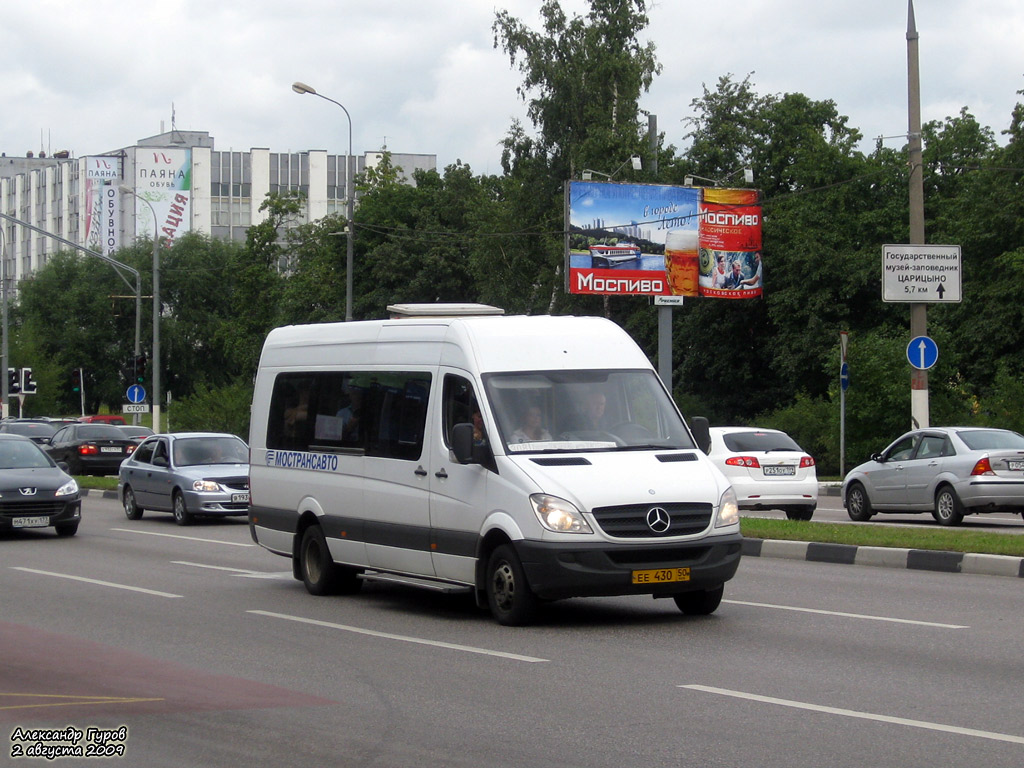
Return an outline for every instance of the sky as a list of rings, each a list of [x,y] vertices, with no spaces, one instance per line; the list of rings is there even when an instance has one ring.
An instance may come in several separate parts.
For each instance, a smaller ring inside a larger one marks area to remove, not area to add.
[[[10,156],[65,150],[78,157],[120,148],[172,128],[210,132],[218,150],[246,151],[257,146],[280,152],[322,149],[342,155],[348,148],[349,124],[341,108],[315,96],[294,94],[290,84],[299,80],[346,107],[351,120],[354,154],[386,148],[396,153],[436,154],[439,170],[461,159],[477,174],[500,174],[501,141],[516,118],[528,125],[525,105],[516,91],[522,77],[494,42],[492,24],[501,9],[539,30],[541,0],[171,0],[160,1],[0,0],[0,150]],[[899,0],[737,0],[699,3],[692,0],[659,0],[648,5],[650,24],[640,39],[653,41],[663,70],[639,105],[656,116],[667,143],[685,148],[692,101],[728,74],[739,80],[749,75],[757,94],[802,93],[815,100],[833,100],[871,150],[875,136],[898,148],[907,129],[907,4]],[[922,118],[925,122],[957,115],[964,106],[1001,141],[1024,81],[1024,5],[1019,0],[916,0],[914,7],[920,42]],[[562,0],[567,14],[587,12],[586,0]],[[609,174],[627,158],[608,158]]]

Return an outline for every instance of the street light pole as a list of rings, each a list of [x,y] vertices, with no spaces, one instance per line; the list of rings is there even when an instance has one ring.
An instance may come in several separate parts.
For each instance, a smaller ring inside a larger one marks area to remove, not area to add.
[[[346,321],[353,321],[353,243],[354,229],[353,222],[354,204],[353,173],[352,164],[354,159],[352,155],[352,122],[348,110],[339,102],[317,92],[313,87],[298,81],[292,84],[292,90],[299,94],[309,94],[317,96],[338,106],[343,110],[348,121],[348,152],[346,160],[347,235],[346,254]]]
[[[150,201],[139,195],[132,188],[121,185],[120,190],[125,193],[129,194],[146,204],[150,208],[153,218],[154,225],[153,248],[153,311],[152,316],[153,330],[152,379],[153,427],[154,432],[160,432],[160,324],[159,255],[159,224],[154,207]],[[139,354],[138,337],[137,333],[136,348],[136,359]],[[137,313],[137,323],[139,322]]]

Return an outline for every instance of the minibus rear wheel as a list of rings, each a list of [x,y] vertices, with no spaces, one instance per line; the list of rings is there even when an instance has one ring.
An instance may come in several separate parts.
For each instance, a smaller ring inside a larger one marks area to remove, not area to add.
[[[528,585],[524,569],[512,545],[503,543],[493,551],[488,560],[486,575],[486,584],[488,604],[493,616],[500,624],[510,626],[519,626],[527,624],[533,619],[537,606],[537,599]]]

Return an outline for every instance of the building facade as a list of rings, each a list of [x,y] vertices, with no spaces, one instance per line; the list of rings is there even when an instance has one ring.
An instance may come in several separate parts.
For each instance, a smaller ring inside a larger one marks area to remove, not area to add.
[[[245,240],[247,227],[266,218],[259,208],[269,193],[301,192],[305,203],[297,224],[344,212],[348,201],[346,162],[353,163],[352,176],[375,166],[383,156],[383,152],[367,152],[359,156],[332,155],[323,150],[283,153],[260,147],[244,151],[217,151],[208,132],[174,130],[141,140],[133,146],[78,159],[63,151],[52,156],[0,157],[0,215],[0,251],[8,285],[14,285],[43,266],[50,255],[75,245],[107,256],[138,238],[159,235],[165,242],[191,230],[217,238]],[[435,170],[436,155],[391,153],[392,162],[409,184],[416,169]]]

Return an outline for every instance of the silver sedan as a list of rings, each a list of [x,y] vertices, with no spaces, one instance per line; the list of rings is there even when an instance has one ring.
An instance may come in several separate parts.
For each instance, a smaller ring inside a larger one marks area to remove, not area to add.
[[[249,499],[248,448],[245,442],[236,436],[222,433],[171,433],[154,435],[145,439],[130,458],[121,463],[118,486],[119,494],[127,519],[138,520],[146,509],[172,513],[178,525],[187,525],[200,516],[247,516]]]
[[[941,525],[959,525],[965,515],[990,512],[1011,512],[1024,514],[1024,436],[1010,430],[975,427],[935,427],[908,432],[868,461],[852,469],[844,480],[842,488],[843,503],[850,518],[856,521],[868,521],[875,513],[896,512],[930,512]]]

